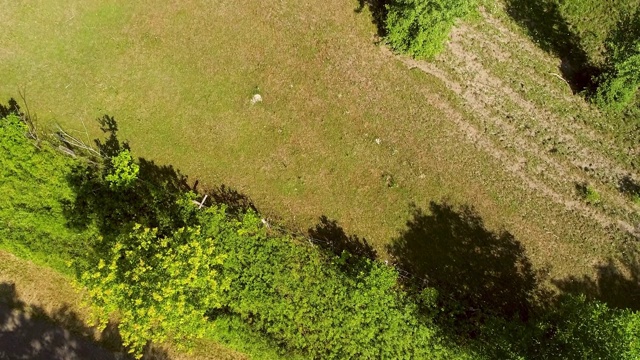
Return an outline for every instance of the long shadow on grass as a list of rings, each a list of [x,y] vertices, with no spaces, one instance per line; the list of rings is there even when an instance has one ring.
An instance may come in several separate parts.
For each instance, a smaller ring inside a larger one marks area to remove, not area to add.
[[[410,287],[419,291],[428,287],[437,289],[439,306],[444,310],[446,327],[457,331],[459,335],[474,336],[488,317],[526,321],[530,314],[537,285],[536,277],[522,245],[508,231],[494,232],[487,229],[479,215],[469,206],[455,207],[446,202],[430,202],[429,212],[414,206],[411,219],[407,223],[407,228],[389,245],[388,250],[397,266],[409,275],[406,281]]]
[[[376,26],[378,35],[382,37],[386,35],[386,27],[385,23],[386,17],[388,12],[386,6],[392,1],[388,0],[359,0],[358,8],[354,10],[357,13],[361,13],[365,8],[368,8],[372,16],[372,23]]]
[[[109,169],[109,158],[124,150],[130,150],[129,143],[119,140],[117,121],[112,117],[106,115],[98,120],[105,135],[105,139],[95,140],[95,145],[104,158],[95,158],[91,161],[79,162],[70,175],[68,179],[76,195],[74,201],[65,205],[65,213],[70,227],[84,229],[94,224],[102,238],[109,238],[119,234],[136,223],[152,228],[157,228],[160,235],[168,235],[176,229],[195,224],[197,206],[186,212],[183,201],[196,201],[208,206],[213,202],[226,205],[232,213],[256,208],[247,196],[225,185],[202,191],[207,197],[207,201],[202,203],[202,195],[197,195],[198,187],[197,182],[190,186],[189,178],[171,165],[161,165],[144,158],[138,158],[139,171],[138,180],[128,187],[113,189],[104,180],[104,176]],[[193,199],[189,200],[188,193],[193,194]]]
[[[29,306],[18,298],[14,283],[0,283],[0,359],[45,359],[49,360],[64,359],[129,359],[125,354],[121,339],[115,327],[111,325],[107,326],[98,342],[93,336],[93,330],[85,325],[78,315],[65,306],[59,308],[50,313],[37,306]],[[156,359],[166,359],[166,353],[161,350],[154,350],[165,355]]]
[[[582,47],[578,35],[571,31],[568,23],[561,14],[556,0],[532,0],[528,1],[516,0],[507,0],[507,12],[518,24],[524,28],[532,39],[544,50],[560,58],[562,62],[560,69],[564,78],[568,82],[575,93],[585,90],[590,91],[594,89],[594,78],[598,76],[601,71],[589,63],[588,55]]]
[[[308,234],[312,242],[324,249],[325,249],[340,257],[345,251],[354,256],[367,258],[374,261],[377,257],[377,252],[368,242],[365,238],[361,238],[356,235],[347,235],[342,227],[338,225],[337,220],[331,220],[324,215],[320,217],[318,224],[308,230]]]
[[[574,294],[584,294],[589,298],[596,299],[606,303],[613,308],[625,309],[640,310],[640,253],[631,247],[629,247],[623,250],[624,256],[618,259],[609,259],[605,262],[596,266],[596,273],[595,277],[584,276],[580,277],[575,276],[571,276],[565,279],[552,281],[563,292]]]

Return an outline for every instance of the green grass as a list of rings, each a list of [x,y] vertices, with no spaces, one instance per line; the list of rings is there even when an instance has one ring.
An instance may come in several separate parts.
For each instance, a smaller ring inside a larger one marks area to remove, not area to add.
[[[433,76],[410,69],[374,44],[376,30],[367,12],[356,13],[357,1],[239,1],[210,4],[190,0],[160,7],[149,1],[88,1],[78,2],[47,1],[36,4],[10,3],[0,17],[5,29],[0,36],[0,70],[3,75],[0,98],[14,96],[23,88],[31,111],[37,113],[41,128],[58,122],[66,128],[89,132],[89,138],[101,135],[93,120],[106,113],[118,120],[121,137],[131,142],[134,155],[174,165],[205,189],[224,183],[248,195],[265,216],[278,219],[288,227],[304,232],[315,225],[322,214],[338,221],[348,233],[364,237],[384,256],[385,247],[406,228],[411,202],[426,209],[430,201],[443,199],[475,207],[490,229],[507,228],[525,247],[535,266],[549,267],[554,278],[595,273],[591,264],[618,253],[609,231],[533,190],[505,170],[504,164],[467,139],[451,119],[456,115],[475,124],[483,117],[464,107],[464,101]],[[264,101],[251,107],[250,98],[258,87]],[[527,55],[532,63],[549,63],[542,55]],[[387,175],[392,177],[393,186],[388,186]],[[572,195],[569,185],[563,194]]]
[[[617,0],[606,2],[595,0],[573,0],[569,1],[558,1],[560,12],[569,24],[569,28],[580,38],[580,44],[593,62],[600,63],[603,59],[604,46],[610,35],[615,30],[619,23],[625,16],[634,12],[640,7],[640,1],[636,0]]]

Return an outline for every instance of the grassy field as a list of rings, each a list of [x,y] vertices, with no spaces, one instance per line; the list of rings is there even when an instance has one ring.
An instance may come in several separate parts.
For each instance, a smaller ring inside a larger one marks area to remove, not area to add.
[[[430,200],[472,205],[490,229],[508,231],[524,245],[535,268],[547,274],[547,284],[584,283],[584,289],[602,293],[602,269],[611,263],[611,271],[626,279],[636,274],[638,269],[620,262],[625,236],[637,224],[639,207],[617,188],[625,178],[634,185],[638,147],[624,139],[629,125],[609,120],[572,92],[559,73],[560,59],[535,46],[499,2],[487,4],[478,19],[457,27],[446,50],[432,65],[396,56],[376,43],[376,29],[367,11],[357,13],[357,1],[222,1],[214,5],[198,1],[158,2],[90,1],[8,2],[0,18],[5,29],[0,36],[0,98],[9,98],[24,90],[30,111],[36,113],[42,129],[57,123],[93,137],[101,135],[94,119],[108,113],[118,121],[122,138],[130,141],[135,155],[164,164],[173,164],[204,190],[224,183],[249,196],[264,215],[304,233],[323,215],[338,221],[347,233],[366,238],[385,257],[386,246],[402,233],[411,214],[411,204],[427,209]],[[581,186],[596,191],[601,200],[588,204],[580,195]],[[259,92],[265,101],[251,106],[250,98]]]

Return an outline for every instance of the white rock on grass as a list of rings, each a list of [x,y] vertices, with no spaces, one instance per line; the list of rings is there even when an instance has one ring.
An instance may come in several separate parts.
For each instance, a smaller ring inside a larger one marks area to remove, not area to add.
[[[254,94],[251,100],[251,104],[253,105],[259,102],[262,102],[262,96],[259,94]]]

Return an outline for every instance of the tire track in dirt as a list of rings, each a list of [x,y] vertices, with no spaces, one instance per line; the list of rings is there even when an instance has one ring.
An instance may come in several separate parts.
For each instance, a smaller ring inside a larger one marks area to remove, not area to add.
[[[630,173],[604,156],[582,145],[572,134],[576,131],[583,131],[582,128],[568,131],[561,126],[568,122],[545,110],[541,109],[504,84],[498,77],[494,76],[462,46],[458,43],[458,36],[452,36],[453,40],[449,47],[452,53],[460,60],[455,68],[463,71],[469,80],[465,82],[462,93],[458,93],[474,111],[484,120],[489,121],[501,131],[500,141],[522,154],[528,154],[530,158],[540,160],[546,167],[544,171],[547,178],[560,186],[564,184],[588,182],[589,178],[583,171],[587,169],[596,174],[600,173],[600,180],[615,186],[616,181]],[[544,134],[543,138],[557,139],[571,150],[565,158],[549,156],[548,145],[536,143],[534,136],[523,137],[520,130],[513,124],[502,119],[505,118],[516,119],[503,105],[498,99],[507,99],[517,107],[516,112],[528,120],[527,127],[531,128],[530,132]],[[616,195],[609,198],[617,206],[628,212],[635,211],[623,197]],[[570,169],[578,169],[581,171],[570,171]],[[585,129],[585,133],[591,130]]]
[[[610,190],[607,194],[607,203],[615,208],[606,212],[575,199],[573,185],[580,183],[589,183],[591,173],[584,173],[585,169],[610,175],[599,181],[612,183],[617,179],[630,173],[608,157],[579,141],[574,134],[579,133],[589,141],[598,141],[597,135],[593,130],[576,122],[569,122],[526,99],[483,65],[478,56],[469,50],[469,41],[486,41],[486,36],[474,34],[474,29],[462,24],[453,31],[447,52],[454,62],[448,70],[445,65],[416,60],[402,56],[396,57],[409,68],[416,68],[441,80],[449,89],[463,100],[464,106],[470,113],[475,115],[475,121],[469,119],[434,94],[425,94],[429,102],[442,110],[475,145],[503,164],[506,170],[521,181],[524,186],[563,206],[568,210],[577,212],[606,228],[613,225],[624,231],[638,236],[638,231],[627,221],[629,216],[618,216],[620,209],[624,213],[631,213],[638,210],[620,195]],[[539,141],[541,133],[543,138],[556,139],[570,150],[567,154],[550,156],[548,145]],[[490,15],[483,13],[488,24],[510,37],[516,38],[517,34],[512,33]],[[500,47],[494,44],[487,46],[494,61],[504,61],[512,55],[500,55]],[[505,101],[516,107],[510,111],[516,112],[521,119],[529,119],[523,131],[507,108]],[[530,164],[541,164],[532,170]],[[520,42],[527,43],[526,39],[520,37]],[[492,135],[488,128],[497,130]],[[383,52],[390,53],[389,49],[383,48]]]
[[[592,129],[577,122],[568,121],[545,109],[539,107],[509,87],[504,85],[502,81],[495,77],[492,77],[481,67],[485,74],[480,78],[490,78],[497,80],[493,87],[509,98],[511,102],[519,106],[524,114],[535,114],[531,118],[539,122],[543,129],[549,129],[552,135],[576,150],[581,159],[575,161],[574,165],[583,168],[590,162],[603,165],[606,170],[615,172],[615,174],[624,176],[628,171],[617,165],[604,156],[587,147],[581,145],[574,135],[579,133],[591,142],[596,143],[601,141],[601,136]],[[469,53],[464,47],[471,47],[474,41],[486,43],[492,43],[496,38],[488,38],[466,26],[462,25],[456,28],[452,34],[452,42],[450,48],[456,57],[469,64]],[[526,76],[530,72],[520,71],[519,76]],[[576,99],[565,98],[566,102],[571,102]],[[495,56],[495,50],[492,50],[491,56]],[[519,66],[510,66],[515,69]],[[546,85],[544,89],[550,89]],[[536,81],[541,77],[537,76]],[[494,60],[499,61],[499,57]],[[490,23],[495,23],[495,20]]]
[[[616,225],[622,230],[635,235],[635,230],[633,226],[622,220],[613,219],[606,215],[590,207],[579,201],[568,199],[564,196],[543,183],[527,175],[522,166],[521,159],[503,150],[492,141],[479,130],[474,125],[467,121],[461,113],[454,109],[443,99],[434,94],[425,92],[426,101],[435,106],[445,114],[447,115],[448,119],[457,125],[469,141],[504,165],[506,170],[521,181],[525,186],[537,193],[549,198],[556,203],[562,204],[567,210],[579,212],[584,216],[595,221],[603,227],[608,227],[612,225]]]

